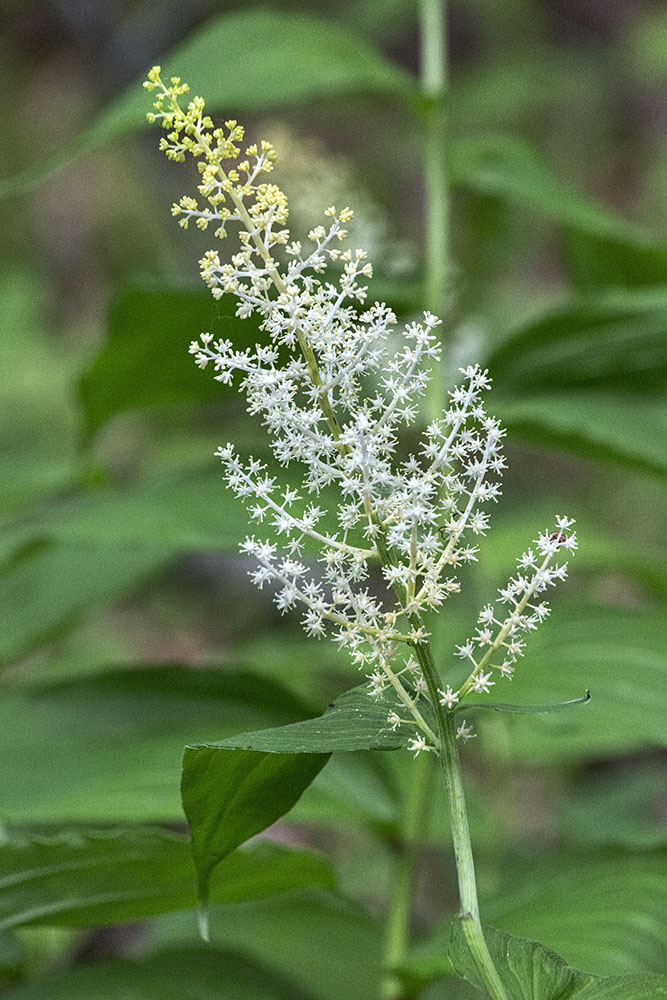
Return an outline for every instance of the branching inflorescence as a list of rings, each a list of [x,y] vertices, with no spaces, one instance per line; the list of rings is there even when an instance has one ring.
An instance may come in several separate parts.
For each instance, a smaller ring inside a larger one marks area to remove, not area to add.
[[[231,222],[239,224],[240,249],[224,264],[217,251],[208,251],[200,262],[202,277],[217,299],[227,292],[238,298],[238,316],[258,315],[267,341],[243,352],[205,332],[189,347],[199,368],[213,367],[216,380],[229,385],[237,376],[251,413],[261,415],[280,466],[298,463],[303,473],[300,489],[281,486],[260,460],[241,457],[231,443],[218,449],[229,487],[247,504],[250,518],[271,528],[271,538],[247,537],[241,548],[256,560],[250,576],[259,587],[270,584],[281,611],[303,606],[303,626],[310,636],[330,635],[368,675],[374,698],[391,687],[406,712],[390,711],[387,725],[417,728],[409,747],[416,752],[438,748],[438,738],[423,709],[433,691],[421,671],[428,638],[424,617],[460,588],[454,571],[478,556],[474,538],[486,533],[489,523],[488,505],[498,500],[504,430],[486,412],[481,398],[490,385],[488,373],[475,365],[462,370],[463,383],[451,392],[449,409],[423,433],[418,456],[398,458],[399,429],[415,422],[432,363],[439,358],[438,319],[430,313],[404,327],[398,352],[394,350],[396,316],[385,303],[365,304],[372,269],[363,250],[343,249],[352,212],[326,209],[327,222],[308,233],[308,252],[287,231],[288,201],[277,186],[266,181],[277,156],[268,142],[248,147],[240,160],[244,129],[233,120],[216,129],[197,96],[182,109],[178,100],[189,88],[174,76],[166,87],[156,66],[144,86],[157,95],[149,121],[160,121],[167,133],[159,145],[170,159],[182,162],[189,153],[198,163],[203,208],[194,197],[184,197],[171,210],[185,229],[191,222],[223,239]],[[541,593],[566,576],[566,563],[553,564],[557,552],[577,548],[570,519],[558,517],[555,531],[544,533],[518,561],[518,573],[498,595],[502,611],[489,604],[480,612],[476,634],[455,653],[470,662],[470,675],[459,688],[439,690],[439,701],[449,711],[455,711],[469,692],[487,693],[497,677],[511,677],[526,634],[549,614]],[[329,486],[338,490],[336,520],[316,501]],[[318,568],[302,560],[307,545],[313,541],[319,552]],[[369,575],[379,566],[387,591],[379,597]],[[473,735],[464,722],[457,731],[461,738]]]

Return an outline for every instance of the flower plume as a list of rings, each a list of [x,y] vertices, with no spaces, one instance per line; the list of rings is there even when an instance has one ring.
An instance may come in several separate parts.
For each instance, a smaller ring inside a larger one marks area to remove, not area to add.
[[[448,409],[422,433],[418,452],[405,458],[398,450],[400,429],[413,423],[440,350],[436,331],[440,321],[428,311],[396,332],[397,318],[385,303],[365,304],[372,268],[363,250],[346,247],[351,210],[330,208],[308,235],[309,247],[289,238],[287,197],[267,179],[277,156],[268,142],[242,148],[245,130],[233,120],[216,129],[198,96],[181,108],[180,100],[189,90],[176,76],[165,86],[156,66],[144,85],[157,96],[148,120],[160,122],[166,132],[160,147],[177,163],[191,155],[198,164],[200,200],[186,195],[171,210],[181,226],[215,227],[214,236],[223,240],[232,224],[238,227],[239,249],[223,260],[218,250],[209,250],[200,261],[201,275],[214,297],[234,295],[239,317],[258,316],[266,339],[253,349],[237,350],[232,342],[204,333],[189,346],[197,365],[225,384],[237,383],[247,400],[247,411],[263,419],[278,466],[296,465],[302,474],[299,488],[284,487],[261,460],[241,456],[231,442],[217,450],[228,485],[245,504],[258,532],[243,541],[242,550],[255,558],[251,576],[258,587],[270,586],[281,612],[301,606],[304,630],[314,638],[329,634],[367,674],[375,697],[392,687],[409,718],[392,711],[387,724],[417,727],[411,750],[432,750],[438,740],[421,709],[430,694],[421,672],[419,651],[428,641],[425,613],[439,609],[449,594],[458,591],[457,567],[478,557],[475,539],[489,528],[489,506],[500,497],[503,428],[486,412],[482,398],[491,385],[488,372],[475,365],[461,370],[462,383],[450,392]],[[476,636],[458,648],[457,655],[471,662],[471,675],[455,692],[449,684],[437,700],[452,712],[469,691],[488,692],[494,675],[510,677],[523,646],[523,636],[547,614],[535,597],[565,574],[565,566],[549,566],[557,550],[576,547],[568,519],[559,518],[556,532],[539,537],[539,561],[530,550],[520,558],[520,572],[500,595],[506,614],[489,605],[481,612]],[[335,520],[319,501],[322,490],[337,489]],[[383,573],[385,592],[370,577],[375,566]],[[318,564],[305,557],[316,551]],[[471,736],[463,723],[460,736]]]

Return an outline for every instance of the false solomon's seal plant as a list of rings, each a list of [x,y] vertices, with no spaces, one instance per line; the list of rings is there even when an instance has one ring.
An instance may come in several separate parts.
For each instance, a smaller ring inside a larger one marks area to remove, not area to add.
[[[399,450],[399,431],[417,420],[419,403],[440,354],[436,317],[428,312],[395,335],[396,317],[387,304],[366,302],[372,268],[364,251],[345,247],[351,210],[326,209],[326,222],[310,230],[307,247],[289,237],[287,196],[268,179],[277,155],[268,141],[242,149],[244,129],[233,120],[215,128],[199,96],[180,107],[188,86],[175,76],[165,85],[156,66],[143,86],[155,93],[154,111],[147,116],[166,130],[159,147],[175,162],[193,156],[200,172],[199,198],[185,195],[171,211],[185,230],[192,224],[222,240],[233,225],[240,245],[226,259],[212,249],[200,261],[202,277],[216,299],[228,293],[237,299],[237,316],[258,315],[265,338],[251,350],[238,351],[232,342],[205,333],[189,347],[197,365],[226,385],[237,379],[250,413],[262,416],[278,466],[299,466],[302,487],[284,486],[261,460],[242,457],[230,442],[217,450],[229,486],[245,505],[256,529],[240,546],[255,562],[250,572],[257,587],[269,586],[281,611],[299,608],[304,631],[317,639],[326,635],[346,650],[368,679],[368,697],[386,706],[385,729],[400,732],[409,751],[434,753],[442,766],[449,797],[465,938],[487,992],[500,1000],[507,996],[482,933],[457,747],[475,734],[461,713],[469,696],[487,695],[494,686],[511,679],[527,637],[550,613],[543,594],[567,575],[562,555],[577,548],[570,518],[558,517],[519,558],[517,573],[479,613],[476,630],[451,652],[469,666],[468,677],[456,687],[436,667],[429,642],[432,616],[459,587],[457,568],[478,557],[477,539],[488,531],[491,505],[499,499],[504,430],[486,411],[483,399],[491,384],[488,372],[475,365],[461,371],[461,383],[449,393],[449,408],[424,430],[417,453],[406,458]],[[336,522],[318,500],[324,488],[337,490]],[[303,555],[315,545],[318,553],[316,564]]]

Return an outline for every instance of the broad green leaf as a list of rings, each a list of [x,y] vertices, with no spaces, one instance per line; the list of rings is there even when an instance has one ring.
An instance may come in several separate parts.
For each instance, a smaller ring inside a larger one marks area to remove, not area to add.
[[[459,139],[452,145],[451,160],[452,181],[456,185],[529,207],[553,220],[571,234],[570,245],[572,275],[576,284],[584,286],[598,285],[649,286],[667,282],[667,249],[657,244],[653,237],[605,210],[560,182],[535,150],[520,140],[506,136],[497,138],[473,138]],[[584,242],[590,253],[584,256]]]
[[[590,701],[590,691],[587,691],[585,697],[544,705],[519,705],[506,703],[466,702],[455,709],[455,713],[474,711],[480,709],[485,709],[510,714],[549,714],[566,710],[574,706],[586,704]]]
[[[484,925],[484,936],[495,967],[508,995],[508,1000],[568,1000],[577,994],[578,989],[591,981],[591,977],[571,967],[557,954],[536,941],[511,936],[488,925]],[[456,973],[480,989],[484,986],[466,942],[462,920],[457,919],[452,922],[449,959]]]
[[[241,11],[214,18],[196,31],[180,46],[162,60],[164,80],[174,73],[191,84],[191,93],[204,96],[209,111],[237,118],[242,113],[334,98],[360,92],[384,94],[407,100],[414,97],[416,90],[410,77],[353,33],[302,11],[296,14],[265,9],[260,11]],[[0,188],[0,198],[29,189],[54,171],[82,156],[143,127],[152,102],[139,80],[110,103],[83,133],[46,163],[37,164],[20,176],[5,181]]]
[[[9,559],[43,541],[57,542],[75,553],[89,551],[88,559],[106,549],[145,551],[159,550],[164,554],[196,549],[235,550],[248,532],[249,517],[246,506],[225,486],[222,469],[212,453],[203,468],[190,469],[175,475],[156,475],[134,486],[94,490],[63,503],[48,513],[28,519],[7,532],[0,554]],[[279,470],[278,479],[286,485],[298,486],[293,470]],[[320,494],[322,504],[335,512],[330,488]],[[325,514],[323,524],[335,531],[335,513]]]
[[[667,971],[664,947],[664,914],[667,904],[664,870],[667,854],[665,850],[634,853],[619,850],[603,852],[559,853],[550,860],[534,863],[525,859],[505,866],[501,883],[481,893],[480,903],[483,919],[520,938],[530,936],[558,954],[569,966],[585,969],[593,975],[659,973]],[[451,919],[447,918],[422,942],[413,948],[401,971],[406,980],[423,984],[451,975],[451,963],[447,956],[447,944],[451,929]]]
[[[559,448],[579,456],[592,458],[628,469],[659,476],[662,480],[667,477],[667,412],[661,399],[638,399],[619,395],[561,392],[537,396],[507,398],[498,394],[494,400],[494,411],[506,427],[510,436],[535,444]]]
[[[365,830],[374,829],[388,835],[399,836],[399,821],[402,798],[395,779],[394,767],[396,755],[380,754],[370,754],[363,751],[334,754],[316,782],[308,788],[290,814],[290,819],[298,823],[316,823],[349,831],[352,823]],[[414,764],[410,756],[407,764]]]
[[[623,757],[609,767],[590,769],[578,774],[576,782],[572,782],[565,797],[559,804],[560,825],[569,843],[583,849],[619,847],[641,850],[667,846],[667,827],[661,814],[661,805],[664,795],[664,764],[658,756],[643,761],[632,761],[630,768]]]
[[[212,948],[191,946],[170,949],[139,960],[115,958],[56,973],[51,972],[47,978],[7,992],[4,996],[7,1000],[186,1000],[218,1000],[222,997],[247,1000],[313,1000],[313,995],[305,992],[293,981],[246,957]]]
[[[214,380],[212,371],[202,372],[188,353],[189,344],[203,332],[211,332],[216,338],[231,339],[239,350],[253,345],[259,337],[256,319],[241,320],[234,315],[234,304],[230,302],[217,305],[208,290],[190,291],[129,285],[121,291],[111,303],[107,324],[107,340],[80,379],[79,392],[87,431],[94,432],[110,418],[121,412],[219,400],[236,391]]]
[[[388,712],[398,708],[397,701],[387,693],[382,699],[376,700],[369,696],[368,686],[362,685],[343,693],[332,703],[324,714],[316,718],[272,729],[240,734],[209,745],[208,749],[240,749],[278,753],[326,753],[367,749],[390,750],[405,746],[412,732],[402,733],[402,726],[393,731],[387,721]]]
[[[206,907],[208,879],[214,867],[231,850],[278,819],[290,809],[324,766],[331,752],[367,749],[396,749],[406,743],[411,732],[405,735],[391,729],[387,722],[388,711],[396,705],[392,699],[374,701],[369,697],[367,688],[361,686],[344,693],[318,718],[273,729],[244,733],[213,743],[185,747],[182,786],[183,807],[190,825],[201,900]]]
[[[664,745],[667,737],[664,721],[667,714],[667,660],[664,642],[664,617],[660,610],[632,610],[628,608],[584,606],[561,603],[555,607],[552,616],[527,641],[526,656],[518,664],[511,686],[512,700],[520,704],[565,700],[575,686],[585,686],[592,694],[590,704],[578,711],[526,716],[502,715],[513,753],[519,760],[548,764],[558,761],[577,761]],[[484,715],[477,716],[482,740]]]
[[[10,836],[0,848],[0,930],[29,923],[77,927],[99,926],[130,921],[173,910],[190,909],[197,904],[189,838],[154,828],[128,828],[91,831],[79,827],[52,834]],[[335,876],[323,858],[311,852],[286,848],[276,844],[262,843],[231,853],[218,867],[211,888],[211,899],[218,904],[262,897],[306,886],[332,888]]]
[[[272,898],[211,907],[211,938],[216,946],[244,955],[295,981],[301,988],[323,1000],[369,1000],[380,995],[381,968],[384,930],[381,922],[359,906],[338,894],[321,891],[304,891]],[[150,924],[153,940],[158,947],[193,940],[197,932],[196,921],[192,914],[174,913],[158,918]]]
[[[51,303],[46,293],[45,282],[29,272],[5,266],[0,267],[0,365],[7,376],[0,381],[0,482],[0,516],[10,515],[50,492],[68,486],[78,473],[76,453],[76,415],[72,391],[73,372],[80,362],[73,347],[65,347],[62,338],[52,336]]]
[[[198,746],[185,748],[181,789],[183,806],[190,827],[200,903],[200,918],[203,937],[208,938],[208,909],[211,873],[232,850],[275,822],[291,808],[328,760],[328,754],[283,754],[261,753],[245,750],[226,750],[210,746]]]
[[[49,544],[42,546],[27,546],[24,556],[12,562],[0,577],[0,603],[3,615],[3,627],[0,633],[0,663],[6,663],[28,654],[76,623],[93,610],[126,597],[167,564],[172,555],[162,547],[144,548],[138,551],[105,547],[77,548]]]
[[[173,553],[185,550],[208,549],[234,551],[248,531],[248,514],[246,508],[225,485],[221,469],[212,455],[206,469],[175,476],[156,477],[147,482],[125,489],[117,488],[92,492],[69,503],[34,525],[34,531],[75,550],[84,547],[94,553],[103,547],[131,548],[135,552],[162,546]]]
[[[576,993],[572,1000],[657,1000],[667,997],[667,977],[652,975],[634,975],[632,976],[606,977],[594,982]]]
[[[0,988],[4,990],[10,986],[21,982],[26,973],[27,957],[25,943],[15,931],[2,931],[0,935]]]
[[[656,290],[616,292],[567,305],[533,321],[513,332],[494,350],[487,360],[495,381],[503,391],[522,394],[616,389],[644,396],[662,389],[667,381],[667,286]]]
[[[667,910],[667,883],[664,876],[667,860],[667,849],[646,852],[604,851],[559,854],[551,860],[508,868],[492,897],[482,903],[482,914],[493,924],[520,936],[531,935],[563,955],[570,963],[597,975],[667,972],[667,954],[664,947],[664,917]]]
[[[179,768],[184,744],[196,737],[204,741],[239,729],[285,723],[308,714],[309,709],[280,684],[268,678],[229,669],[191,669],[167,666],[113,670],[91,677],[15,693],[6,692],[0,702],[0,730],[3,734],[3,765],[0,769],[0,799],[5,823],[33,823],[173,821],[182,819],[179,791]]]

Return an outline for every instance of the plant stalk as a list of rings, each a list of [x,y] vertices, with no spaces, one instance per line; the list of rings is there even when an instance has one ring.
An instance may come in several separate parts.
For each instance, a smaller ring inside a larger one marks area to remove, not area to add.
[[[439,678],[430,647],[427,643],[415,644],[415,654],[419,662],[428,687],[430,698],[437,716],[440,746],[438,756],[447,791],[461,907],[460,916],[467,943],[485,987],[492,1000],[508,1000],[507,994],[495,967],[483,935],[479,911],[474,864],[456,734],[455,716],[440,705]]]
[[[446,0],[420,0],[422,123],[425,199],[425,306],[436,315],[444,317],[447,307],[450,265],[449,258],[449,199],[446,156],[446,127],[445,104],[448,76],[446,16],[447,12]],[[426,394],[426,417],[429,422],[439,417],[445,408],[446,398],[445,380],[442,376],[432,379]]]

